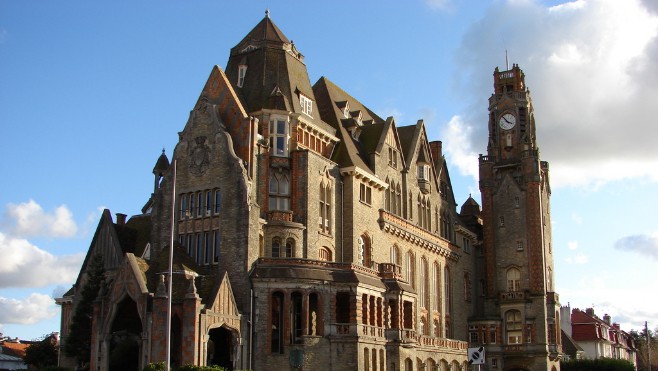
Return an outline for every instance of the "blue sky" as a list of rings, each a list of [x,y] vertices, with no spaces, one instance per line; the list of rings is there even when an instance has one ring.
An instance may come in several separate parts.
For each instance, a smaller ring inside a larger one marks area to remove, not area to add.
[[[213,65],[225,66],[230,49],[261,20],[267,7],[273,20],[304,55],[312,83],[324,75],[383,117],[393,115],[399,125],[410,125],[424,118],[431,140],[442,140],[458,202],[463,203],[471,192],[477,200],[477,154],[486,152],[487,100],[492,91],[494,67],[505,68],[505,53],[524,70],[536,112],[538,142],[543,159],[550,162],[556,287],[562,304],[582,308],[594,306],[597,315],[608,313],[627,330],[640,328],[646,319],[653,328],[658,327],[658,228],[651,218],[658,206],[658,124],[658,5],[650,0],[615,1],[443,0],[392,2],[370,1],[335,1],[323,3],[290,1],[219,2],[215,1],[66,2],[44,1],[17,2],[0,0],[0,137],[4,138],[0,151],[0,333],[29,340],[59,329],[59,309],[51,299],[69,289],[74,280],[103,208],[131,215],[138,213],[153,189],[152,169],[163,148],[170,154]]]

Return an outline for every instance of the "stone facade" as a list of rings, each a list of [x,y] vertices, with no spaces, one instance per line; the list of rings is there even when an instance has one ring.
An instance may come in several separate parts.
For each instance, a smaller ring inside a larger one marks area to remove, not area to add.
[[[503,177],[498,156],[492,152],[481,158],[483,209],[470,197],[458,212],[440,141],[430,141],[423,121],[399,127],[393,117],[382,118],[325,77],[311,85],[301,53],[267,16],[232,49],[225,71],[215,66],[181,133],[170,161],[163,152],[153,169],[155,189],[139,215],[113,222],[107,211],[96,234],[113,238],[94,238],[77,284],[60,302],[64,307],[62,323],[65,327],[83,285],[87,261],[95,254],[104,254],[108,285],[101,291],[94,310],[91,370],[110,370],[119,366],[112,359],[130,359],[122,368],[140,370],[148,363],[166,359],[169,254],[173,256],[170,356],[172,364],[220,365],[230,369],[429,370],[467,369],[469,339],[473,345],[487,343],[503,365],[533,370],[551,366],[550,324],[555,323],[557,297],[543,267],[552,267],[550,243],[547,166],[525,152],[515,169],[533,175],[520,184],[514,171]],[[506,342],[505,313],[521,306],[524,340],[534,356],[520,361]],[[521,270],[523,282],[514,290],[505,290],[509,267]],[[507,247],[520,241],[524,244],[523,253]],[[505,217],[504,234],[494,222]]]

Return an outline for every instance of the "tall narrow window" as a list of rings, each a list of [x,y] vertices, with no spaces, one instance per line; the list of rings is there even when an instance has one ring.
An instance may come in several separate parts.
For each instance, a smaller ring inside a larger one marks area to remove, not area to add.
[[[202,245],[202,237],[201,233],[197,233],[196,236],[196,244],[195,257],[197,264],[201,265],[202,263],[202,252],[203,254]]]
[[[329,183],[325,184],[323,180],[320,185],[319,194],[319,226],[320,230],[326,233],[330,234],[331,232],[331,192],[331,187]]]
[[[369,205],[371,204],[371,200],[372,194],[371,196],[372,191],[371,187],[365,184],[361,183],[360,186],[359,200],[364,203],[365,203]]]
[[[281,241],[277,238],[276,238],[272,240],[271,253],[272,257],[280,257],[281,247]]]
[[[371,254],[371,249],[369,237],[366,235],[362,235],[357,239],[358,251],[359,256],[358,257],[360,264],[367,267],[372,267]]]
[[[290,338],[291,342],[296,344],[302,342],[303,329],[302,322],[302,294],[298,292],[293,292],[291,296],[290,315],[291,324],[290,333]]]
[[[402,267],[402,261],[401,263],[402,258],[401,256],[399,247],[397,245],[393,245],[391,249],[391,263],[395,264],[399,267]]]
[[[269,187],[269,210],[290,210],[290,189],[288,177],[284,174],[274,174],[270,176]]]
[[[429,266],[427,261],[424,256],[421,260],[421,280],[420,284],[421,288],[420,287],[421,295],[421,306],[424,308],[429,308]]]
[[[289,126],[288,119],[283,117],[271,119],[269,127],[271,155],[276,156],[288,156],[289,144]]]
[[[507,278],[507,290],[513,292],[520,291],[520,270],[516,268],[511,268],[509,269],[508,269],[506,274]]]
[[[212,211],[212,193],[209,189],[206,193],[206,216],[210,216]]]
[[[522,330],[521,315],[520,311],[516,310],[511,310],[506,313],[505,320],[505,324],[507,336],[507,344],[518,344],[522,343]]]
[[[284,295],[280,292],[276,292],[272,294],[271,301],[271,322],[272,320],[271,329],[271,353],[283,353],[283,326],[284,322],[283,309],[283,303]]]
[[[197,195],[197,206],[196,215],[197,217],[201,217],[202,216],[203,204],[203,192],[198,192]]]
[[[433,263],[432,274],[432,308],[435,312],[440,310],[440,301],[439,290],[441,286],[440,283],[440,266],[437,261]]]
[[[285,257],[289,258],[294,257],[294,247],[295,245],[294,240],[289,238],[289,239],[286,240],[285,253]]]
[[[217,230],[213,231],[213,260],[214,264],[219,262],[219,232],[220,231]]]
[[[179,217],[181,220],[186,218],[187,210],[187,196],[188,195],[185,194],[181,195],[180,204],[180,215]]]
[[[247,69],[247,66],[245,65],[239,65],[238,70],[238,77],[237,86],[239,87],[243,87]]]
[[[415,288],[415,263],[413,254],[410,250],[406,255],[405,271],[407,280],[410,285]]]
[[[450,272],[447,266],[444,269],[444,287],[445,313],[450,315],[451,311],[451,306],[452,302],[451,297],[451,287]]]
[[[215,190],[214,197],[214,212],[215,214],[219,214],[220,210],[220,205],[221,195],[219,190]]]
[[[207,232],[204,232],[204,259],[203,261],[205,265],[210,264],[211,254],[211,246],[212,248],[210,237],[210,232],[205,231]]]

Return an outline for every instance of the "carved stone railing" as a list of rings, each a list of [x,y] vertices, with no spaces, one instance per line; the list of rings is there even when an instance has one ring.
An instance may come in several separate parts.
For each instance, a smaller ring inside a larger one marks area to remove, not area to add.
[[[380,216],[378,220],[381,229],[389,233],[430,251],[441,255],[458,262],[460,256],[457,252],[459,248],[451,243],[447,240],[406,220],[383,209],[380,209]]]
[[[526,296],[524,291],[508,291],[504,292],[500,292],[499,297],[500,301],[503,302],[507,302],[522,301],[526,299]]]

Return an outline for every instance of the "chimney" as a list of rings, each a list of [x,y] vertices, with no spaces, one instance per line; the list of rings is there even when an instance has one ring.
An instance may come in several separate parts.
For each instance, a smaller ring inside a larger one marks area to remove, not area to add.
[[[438,170],[437,171],[441,168],[442,164],[442,142],[440,141],[433,141],[429,143],[430,150],[434,164],[434,169]]]
[[[604,314],[603,319],[604,322],[609,325],[611,324],[611,317],[608,313]]]
[[[127,215],[125,214],[120,213],[116,213],[116,224],[121,226],[125,225]]]
[[[586,308],[586,311],[585,311],[587,315],[594,317],[595,316],[594,313],[594,309],[592,308]]]

